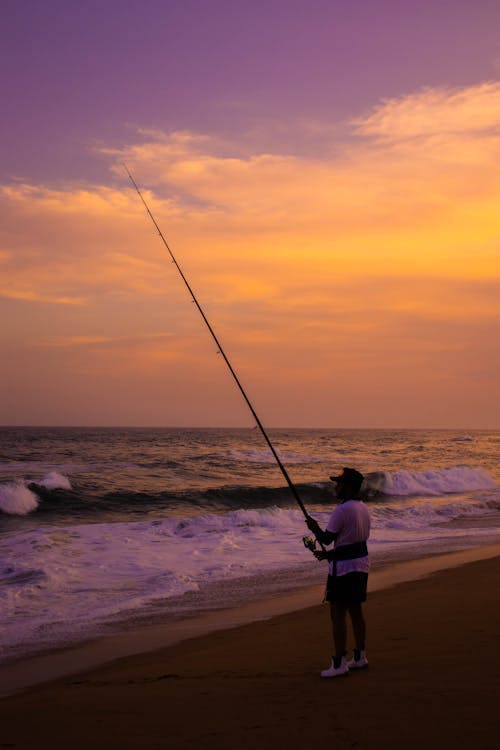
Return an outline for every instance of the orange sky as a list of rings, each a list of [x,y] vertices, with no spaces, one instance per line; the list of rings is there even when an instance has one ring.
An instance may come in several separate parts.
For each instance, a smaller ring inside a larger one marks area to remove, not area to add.
[[[252,421],[147,216],[120,165],[125,160],[135,176],[264,423],[269,426],[500,428],[499,378],[500,222],[500,83],[488,81],[462,87],[426,87],[386,100],[337,122],[313,119],[295,123],[296,132],[316,133],[325,147],[318,153],[256,147],[254,138],[242,132],[239,138],[186,130],[131,129],[127,146],[99,142],[87,148],[104,165],[102,180],[35,181],[17,177],[1,186],[0,287],[2,314],[1,423],[6,424],[174,425],[207,426],[252,425]]]

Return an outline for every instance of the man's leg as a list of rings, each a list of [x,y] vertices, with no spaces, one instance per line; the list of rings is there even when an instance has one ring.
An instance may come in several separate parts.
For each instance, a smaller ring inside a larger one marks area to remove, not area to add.
[[[359,651],[365,651],[366,633],[366,625],[363,612],[362,605],[360,602],[355,604],[351,604],[348,608],[353,629],[355,644],[355,648]]]
[[[337,659],[341,659],[345,655],[346,651],[347,630],[346,625],[346,620],[347,606],[342,604],[332,603],[331,602],[330,607],[335,655]]]
[[[331,678],[348,674],[349,670],[345,659],[346,639],[347,628],[346,623],[347,606],[342,604],[330,603],[330,613],[332,625],[334,648],[334,654],[331,667],[321,672],[321,677],[326,678]]]

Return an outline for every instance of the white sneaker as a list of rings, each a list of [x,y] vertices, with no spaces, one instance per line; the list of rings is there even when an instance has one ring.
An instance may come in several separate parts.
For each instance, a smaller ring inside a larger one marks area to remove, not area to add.
[[[335,667],[333,658],[332,660],[330,668],[326,669],[321,672],[321,678],[331,678],[340,676],[344,676],[348,675],[349,671],[348,666],[344,657],[342,657],[339,667]]]
[[[368,661],[364,650],[359,651],[353,650],[353,658],[347,662],[347,666],[349,670],[354,669],[362,669],[368,667]]]

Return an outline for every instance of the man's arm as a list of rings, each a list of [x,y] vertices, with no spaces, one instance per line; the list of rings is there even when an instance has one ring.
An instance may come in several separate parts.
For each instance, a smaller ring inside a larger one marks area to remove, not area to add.
[[[326,530],[322,530],[319,525],[317,521],[310,516],[307,516],[306,523],[310,531],[314,534],[316,538],[321,544],[328,545],[332,543],[338,536],[338,532],[336,533]]]

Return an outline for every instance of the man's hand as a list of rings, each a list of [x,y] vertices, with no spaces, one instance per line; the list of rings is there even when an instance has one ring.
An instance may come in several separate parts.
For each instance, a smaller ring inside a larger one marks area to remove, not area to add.
[[[313,553],[315,557],[318,561],[327,560],[328,558],[328,554],[326,550],[318,550]]]
[[[306,520],[306,524],[310,531],[314,533],[316,536],[321,533],[321,530],[319,525],[317,521],[310,516],[307,516]]]

